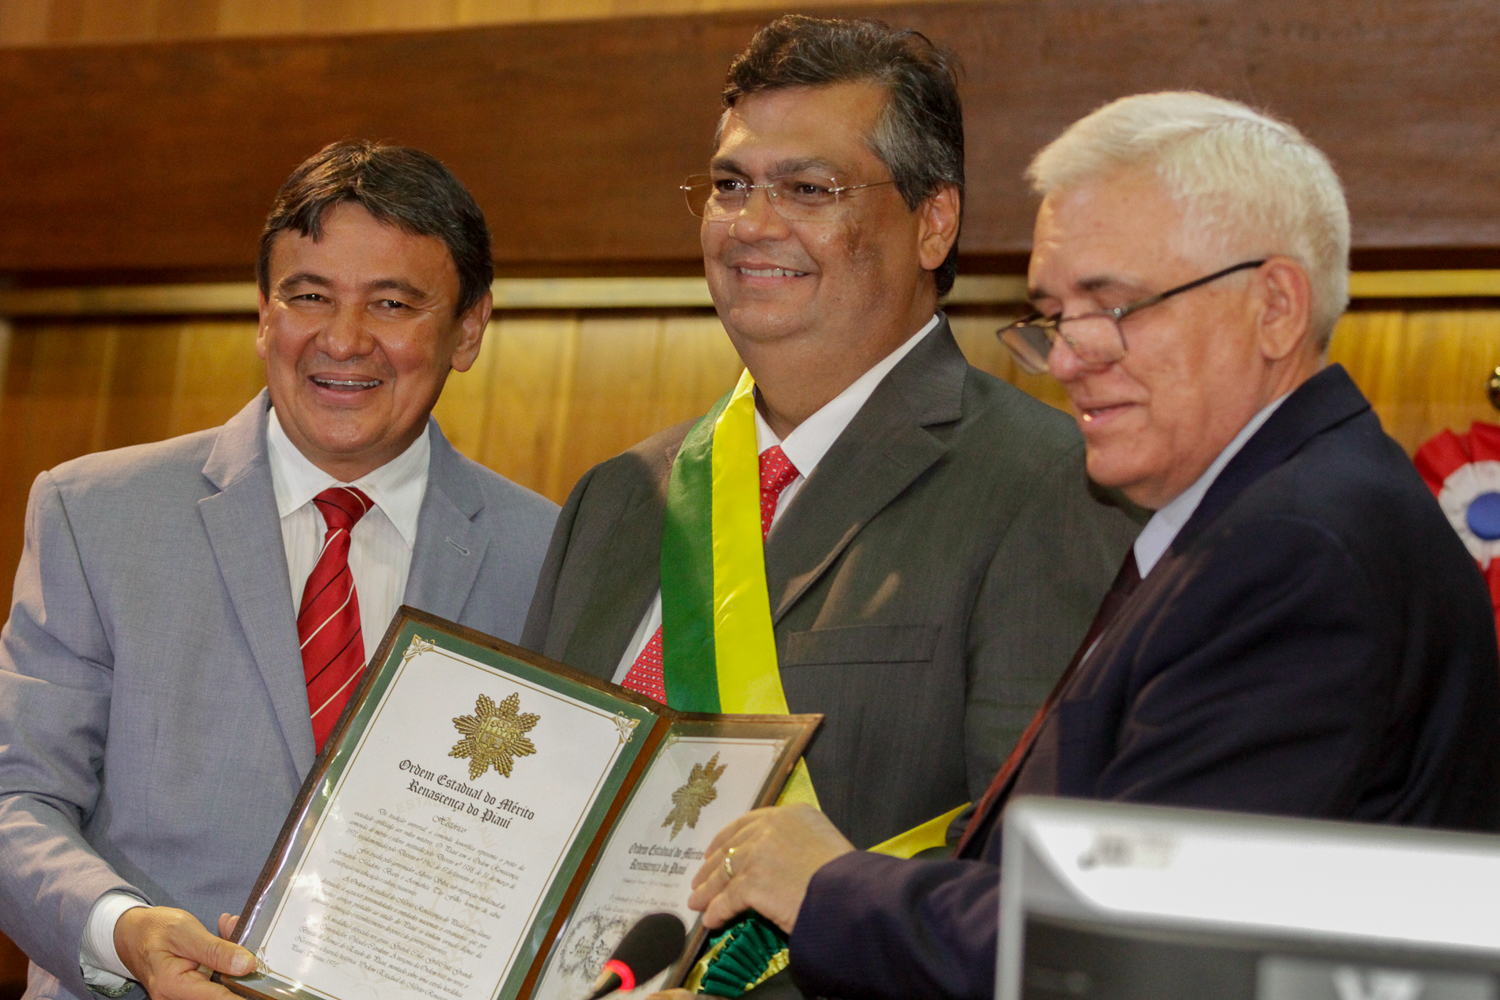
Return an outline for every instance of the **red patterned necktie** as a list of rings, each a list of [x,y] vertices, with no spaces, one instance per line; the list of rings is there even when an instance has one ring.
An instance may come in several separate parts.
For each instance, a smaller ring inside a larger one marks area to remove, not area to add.
[[[760,501],[763,540],[769,533],[780,496],[786,487],[799,476],[799,472],[778,444],[761,453],[759,457]],[[662,629],[660,626],[640,653],[622,682],[623,686],[665,704],[666,698],[664,678],[662,642]]]
[[[322,551],[305,585],[297,622],[316,749],[322,749],[365,666],[358,599],[348,562],[351,529],[374,504],[362,491],[351,487],[333,487],[317,495],[313,500],[327,525]]]

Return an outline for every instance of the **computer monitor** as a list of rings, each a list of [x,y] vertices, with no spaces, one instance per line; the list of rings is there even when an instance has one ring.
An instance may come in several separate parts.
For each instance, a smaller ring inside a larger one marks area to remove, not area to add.
[[[1005,812],[997,1000],[1500,1000],[1500,837],[1405,828],[1052,798],[1020,798]]]

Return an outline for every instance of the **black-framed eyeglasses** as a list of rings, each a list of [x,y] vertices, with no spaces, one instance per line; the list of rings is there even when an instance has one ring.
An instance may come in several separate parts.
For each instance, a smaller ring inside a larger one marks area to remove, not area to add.
[[[1061,337],[1084,364],[1091,367],[1106,367],[1124,358],[1128,349],[1120,323],[1126,316],[1239,271],[1261,267],[1267,259],[1239,263],[1190,282],[1115,308],[1068,317],[1060,315],[1046,316],[1036,311],[996,331],[996,335],[1023,369],[1034,374],[1048,372],[1048,357],[1057,338]]]
[[[711,223],[734,221],[742,213],[756,189],[765,192],[774,211],[788,221],[817,222],[829,221],[836,215],[841,201],[848,192],[895,183],[889,180],[861,184],[840,184],[837,178],[819,175],[796,174],[753,185],[743,177],[702,175],[691,175],[680,186],[692,214]]]

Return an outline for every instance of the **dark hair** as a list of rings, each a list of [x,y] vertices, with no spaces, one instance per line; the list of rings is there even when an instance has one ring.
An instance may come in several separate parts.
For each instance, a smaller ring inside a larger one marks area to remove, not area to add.
[[[414,235],[435,237],[446,245],[459,277],[460,288],[456,315],[461,315],[479,301],[494,279],[490,235],[482,211],[462,183],[438,159],[418,149],[365,141],[341,141],[328,145],[298,166],[279,190],[260,237],[256,268],[261,294],[269,295],[269,259],[275,236],[288,229],[315,240],[321,239],[323,214],[345,201],[359,204],[377,220]]]
[[[957,55],[938,47],[918,31],[894,29],[878,20],[833,20],[786,14],[757,31],[748,48],[731,62],[723,95],[724,106],[731,109],[742,96],[790,87],[868,81],[885,87],[889,98],[868,140],[871,150],[888,168],[909,208],[915,209],[945,185],[957,187],[961,204],[964,187],[964,139],[961,102],[957,91]],[[950,291],[957,271],[957,241],[935,273],[938,294]]]

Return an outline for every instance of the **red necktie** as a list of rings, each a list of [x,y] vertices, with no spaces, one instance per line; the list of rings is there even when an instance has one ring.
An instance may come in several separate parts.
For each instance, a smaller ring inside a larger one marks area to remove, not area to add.
[[[1050,713],[1095,642],[1142,581],[1132,547],[1128,553],[1109,592],[1105,596],[1087,633],[1064,672],[1030,722],[1015,746],[1000,768],[965,829],[955,853],[958,857],[981,830],[988,828],[987,818],[999,799],[1009,788],[1038,737],[1046,716]]]
[[[776,444],[759,455],[760,502],[763,539],[768,535],[780,497],[785,488],[800,474],[780,446]],[[660,626],[641,651],[621,685],[664,704],[666,700],[663,666],[662,630]]]
[[[313,498],[328,528],[319,557],[305,585],[297,622],[316,749],[322,749],[365,666],[358,599],[349,565],[350,531],[373,505],[364,493],[352,487],[332,487]]]

